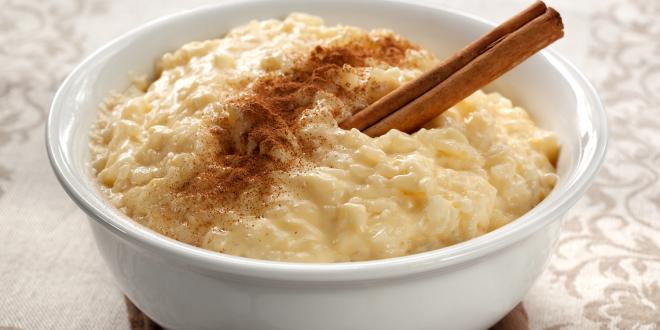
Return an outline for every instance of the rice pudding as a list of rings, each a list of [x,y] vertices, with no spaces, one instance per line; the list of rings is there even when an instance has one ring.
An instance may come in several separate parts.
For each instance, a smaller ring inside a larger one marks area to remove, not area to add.
[[[551,191],[557,179],[553,165],[559,149],[555,135],[536,126],[526,111],[497,93],[476,92],[412,135],[393,130],[374,139],[357,130],[342,130],[337,123],[436,65],[439,60],[430,52],[386,29],[366,30],[349,26],[325,26],[320,18],[295,12],[283,20],[254,21],[231,30],[224,38],[193,42],[165,55],[158,61],[156,78],[136,77],[129,90],[111,95],[101,107],[91,138],[91,166],[103,193],[111,203],[134,220],[166,236],[213,251],[252,258],[299,262],[334,262],[382,259],[432,250],[474,238],[513,221],[539,203]]]

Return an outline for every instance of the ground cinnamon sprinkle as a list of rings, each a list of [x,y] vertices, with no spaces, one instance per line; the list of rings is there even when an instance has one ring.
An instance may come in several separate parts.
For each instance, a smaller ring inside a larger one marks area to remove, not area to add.
[[[237,99],[228,101],[227,105],[240,114],[239,119],[244,128],[237,137],[236,130],[226,119],[218,119],[210,129],[220,146],[217,154],[207,159],[203,169],[192,179],[182,185],[177,191],[177,197],[185,198],[197,204],[206,204],[210,209],[217,210],[219,206],[234,210],[241,209],[256,215],[266,205],[265,196],[272,194],[277,180],[273,173],[291,170],[310,160],[313,151],[322,141],[312,140],[301,131],[305,123],[301,121],[301,114],[311,107],[317,92],[322,91],[331,93],[343,100],[349,100],[357,92],[337,83],[337,76],[347,65],[353,67],[365,67],[369,57],[396,67],[405,58],[406,50],[415,47],[407,41],[391,36],[387,36],[379,39],[363,38],[339,47],[317,47],[285,74],[263,76],[252,85],[250,93]]]

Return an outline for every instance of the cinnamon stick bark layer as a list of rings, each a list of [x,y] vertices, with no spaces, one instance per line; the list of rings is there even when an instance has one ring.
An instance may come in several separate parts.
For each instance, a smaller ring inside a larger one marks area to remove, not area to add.
[[[455,54],[427,73],[404,85],[341,123],[340,127],[347,129],[356,128],[373,137],[382,135],[391,129],[396,129],[410,133],[414,132],[458,102],[497,78],[537,52],[563,36],[563,26],[560,15],[553,9],[547,7],[541,1],[536,3]]]

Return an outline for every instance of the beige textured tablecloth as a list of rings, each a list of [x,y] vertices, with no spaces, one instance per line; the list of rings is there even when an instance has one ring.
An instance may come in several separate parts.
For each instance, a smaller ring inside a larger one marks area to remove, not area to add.
[[[44,121],[53,93],[65,75],[86,55],[110,39],[150,19],[214,1],[130,0],[48,1],[26,0],[0,0],[0,328],[43,329],[128,329],[128,323],[123,299],[96,250],[83,213],[69,200],[51,173],[44,149]],[[547,0],[564,16],[567,36],[554,47],[576,64],[597,87],[609,113],[611,137],[606,165],[585,198],[573,209],[564,225],[559,245],[549,267],[525,298],[532,329],[660,329],[660,140],[660,0],[592,1]],[[444,1],[437,2],[499,21],[527,5],[529,1]]]

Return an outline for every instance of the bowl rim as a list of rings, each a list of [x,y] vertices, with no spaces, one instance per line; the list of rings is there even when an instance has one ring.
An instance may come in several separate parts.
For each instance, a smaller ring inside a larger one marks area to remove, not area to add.
[[[582,147],[574,169],[564,186],[564,192],[551,194],[534,208],[510,223],[486,234],[455,245],[421,253],[399,257],[366,261],[331,263],[301,263],[261,260],[218,253],[183,243],[157,233],[133,221],[100,198],[99,194],[90,193],[90,189],[98,189],[90,182],[80,183],[86,181],[85,175],[74,171],[70,160],[65,155],[59,136],[57,120],[63,116],[57,115],[64,107],[60,106],[67,97],[73,80],[91,63],[126,40],[175,20],[192,18],[199,13],[209,10],[217,10],[236,5],[254,5],[262,0],[232,1],[204,6],[164,16],[141,25],[107,43],[80,62],[61,84],[53,98],[46,122],[46,147],[50,163],[58,180],[71,199],[91,218],[127,242],[140,248],[151,251],[202,270],[260,278],[316,282],[321,281],[345,281],[382,279],[420,273],[465,263],[501,249],[527,237],[538,230],[561,217],[584,193],[600,169],[607,150],[607,117],[595,89],[584,76],[567,60],[551,49],[545,49],[540,53],[568,81],[578,100],[578,110],[590,111],[590,130],[596,142],[587,153]],[[491,22],[473,15],[435,5],[403,0],[387,0],[387,2],[445,12],[474,22],[494,26]],[[548,199],[554,197],[551,204]]]

